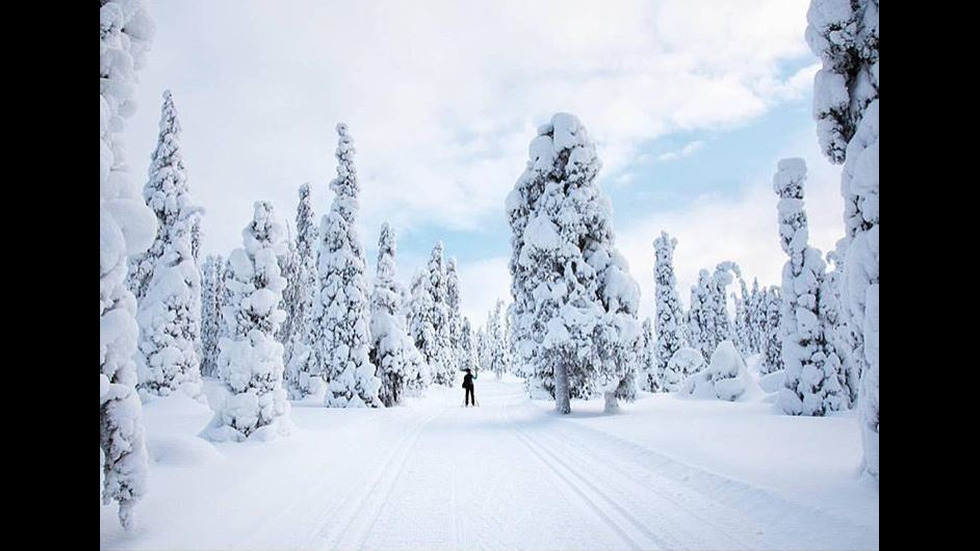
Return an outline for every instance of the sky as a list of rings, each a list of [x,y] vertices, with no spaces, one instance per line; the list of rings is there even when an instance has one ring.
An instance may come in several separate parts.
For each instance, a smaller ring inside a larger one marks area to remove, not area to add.
[[[463,313],[478,327],[497,298],[509,299],[510,234],[503,201],[526,166],[528,143],[556,111],[574,113],[590,131],[603,164],[599,184],[612,200],[617,242],[642,290],[640,317],[653,314],[653,240],[663,230],[678,238],[674,261],[682,300],[686,303],[699,269],[734,259],[750,283],[778,284],[785,256],[779,248],[772,175],[780,157],[803,157],[810,168],[806,201],[812,244],[826,252],[844,234],[838,169],[820,155],[811,113],[812,83],[818,62],[803,42],[808,0],[663,0],[427,2],[372,1],[148,0],[157,31],[137,89],[139,108],[125,129],[129,165],[142,178],[156,140],[161,94],[172,90],[183,129],[182,148],[193,200],[204,208],[202,251],[224,254],[239,246],[255,200],[271,200],[281,218],[293,225],[299,185],[310,181],[318,217],[330,207],[329,181],[335,176],[336,122],[347,122],[356,144],[361,208],[360,230],[372,275],[379,227],[387,219],[399,235],[398,276],[406,285],[439,239],[459,264]]]

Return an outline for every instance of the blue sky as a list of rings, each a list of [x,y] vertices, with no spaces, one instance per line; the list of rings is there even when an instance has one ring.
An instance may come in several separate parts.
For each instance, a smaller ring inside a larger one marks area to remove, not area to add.
[[[400,235],[400,278],[406,283],[439,238],[460,264],[464,312],[479,325],[496,297],[507,298],[509,237],[502,200],[521,173],[535,127],[559,110],[576,114],[589,129],[605,166],[600,178],[613,203],[619,243],[643,292],[642,315],[652,313],[652,241],[662,228],[678,236],[677,271],[683,299],[698,270],[730,258],[740,263],[747,276],[776,284],[783,259],[776,237],[775,197],[769,185],[778,158],[802,155],[811,167],[808,208],[813,243],[826,251],[842,233],[837,170],[819,156],[809,107],[815,60],[803,41],[807,0],[587,1],[462,3],[438,0],[419,6],[381,0],[356,3],[168,0],[149,3],[158,31],[137,91],[141,107],[126,129],[130,166],[142,177],[155,141],[161,92],[172,88],[184,130],[184,155],[194,199],[206,209],[203,250],[224,253],[238,245],[254,199],[271,200],[284,218],[293,220],[298,185],[311,181],[318,213],[329,208],[328,182],[334,175],[335,122],[348,122],[358,148],[357,160],[362,189],[362,231],[372,266],[378,227],[387,218]]]

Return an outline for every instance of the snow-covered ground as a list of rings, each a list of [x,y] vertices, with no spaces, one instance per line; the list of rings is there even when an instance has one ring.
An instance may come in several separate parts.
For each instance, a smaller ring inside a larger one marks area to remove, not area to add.
[[[195,436],[212,417],[205,405],[178,395],[146,404],[144,408],[151,461],[149,491],[138,510],[140,527],[129,535],[119,527],[114,506],[101,506],[100,547],[107,549],[738,549],[850,549],[879,547],[879,494],[875,483],[858,477],[861,448],[858,425],[850,412],[825,418],[791,417],[778,412],[771,399],[732,403],[644,393],[618,415],[602,414],[603,401],[574,402],[571,416],[555,416],[552,403],[528,400],[516,378],[497,381],[486,375],[477,380],[478,408],[461,408],[462,389],[430,389],[427,397],[390,409],[326,409],[314,403],[293,403],[292,416],[296,429],[292,436],[268,442],[211,444]]]

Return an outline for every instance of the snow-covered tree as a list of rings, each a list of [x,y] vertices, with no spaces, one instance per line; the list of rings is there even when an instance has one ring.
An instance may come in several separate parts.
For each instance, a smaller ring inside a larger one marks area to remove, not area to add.
[[[473,332],[471,324],[468,318],[464,317],[462,325],[462,332],[461,351],[462,349],[460,368],[462,370],[469,369],[474,372],[478,372],[480,366],[478,356],[478,346],[477,335]]]
[[[662,231],[660,236],[654,240],[655,256],[655,265],[654,269],[656,300],[656,345],[654,357],[656,377],[662,379],[668,363],[677,350],[685,346],[683,333],[684,315],[677,291],[672,255],[678,241]]]
[[[765,331],[766,320],[765,311],[765,300],[763,295],[759,288],[758,279],[753,277],[753,282],[752,289],[747,304],[747,316],[749,329],[748,333],[749,341],[749,348],[752,353],[763,353],[763,342]]]
[[[727,301],[727,286],[737,278],[741,279],[741,273],[736,263],[729,261],[725,261],[717,265],[712,276],[709,296],[713,320],[714,332],[712,336],[711,347],[712,356],[717,345],[726,340],[734,341],[735,337],[734,325],[728,312]]]
[[[711,301],[711,278],[707,270],[700,269],[698,281],[691,289],[690,306],[687,315],[687,338],[691,347],[700,351],[703,357],[709,357],[713,350],[715,341],[714,312]]]
[[[807,245],[808,239],[807,219],[803,206],[806,165],[802,159],[782,159],[772,182],[780,200],[778,204],[781,246],[790,258],[783,268],[782,357],[786,372],[785,388],[780,391],[779,402],[785,413],[797,415],[822,415],[846,405],[846,396],[840,384],[840,362],[820,317],[826,268],[819,251]]]
[[[288,365],[291,353],[289,345],[292,339],[293,330],[296,323],[295,313],[298,308],[299,296],[296,283],[299,259],[294,242],[289,234],[289,227],[287,226],[286,248],[284,252],[278,259],[282,276],[287,282],[287,287],[283,290],[281,307],[286,313],[286,318],[281,325],[276,339],[284,345],[284,364]]]
[[[640,334],[635,312],[640,290],[628,273],[625,259],[615,250],[609,201],[600,191],[595,179],[601,164],[585,128],[573,115],[559,113],[538,130],[538,135],[530,144],[528,166],[507,198],[506,205],[512,232],[512,293],[515,303],[515,335],[519,359],[530,367],[530,389],[541,388],[555,396],[557,412],[570,413],[570,398],[575,394],[604,393],[607,409],[615,409],[619,398],[629,399],[635,388],[636,356],[634,346]]]
[[[783,301],[780,288],[772,285],[768,290],[764,289],[761,293],[762,299],[762,311],[765,318],[762,346],[762,360],[759,367],[760,373],[765,374],[783,370],[784,366],[782,355],[782,307]]]
[[[324,402],[327,407],[378,407],[382,405],[378,395],[382,382],[376,375],[376,367],[370,362],[370,305],[365,274],[366,263],[364,248],[356,227],[359,188],[354,161],[354,144],[346,124],[341,123],[336,126],[339,137],[336,153],[338,163],[337,176],[329,186],[336,193],[329,213],[323,217],[321,227],[322,240],[319,261],[320,295],[317,308],[320,337],[318,353],[323,363],[328,388]]]
[[[692,376],[702,371],[705,367],[705,361],[699,349],[684,347],[676,352],[669,362],[664,373],[663,384],[663,390],[667,392],[672,392],[681,390],[685,382]]]
[[[145,447],[141,404],[136,391],[137,378],[135,359],[137,351],[138,327],[135,317],[136,301],[126,284],[128,257],[142,253],[152,244],[156,228],[153,212],[145,206],[128,172],[121,137],[125,120],[136,110],[133,96],[136,74],[152,36],[153,27],[141,1],[105,1],[100,3],[100,450],[103,503],[118,502],[118,517],[123,527],[130,529],[135,523],[133,508],[146,491],[147,452]]]
[[[828,272],[822,289],[821,322],[828,334],[828,338],[833,344],[841,362],[841,380],[846,391],[849,403],[854,405],[857,401],[859,390],[859,375],[856,364],[850,356],[853,349],[851,333],[848,326],[843,320],[841,294],[844,269],[843,255],[841,250],[844,243],[843,239],[838,241],[836,250],[827,253],[827,262],[833,264],[834,268]]]
[[[653,331],[653,325],[651,319],[648,317],[643,320],[641,333],[642,337],[640,349],[640,356],[641,390],[652,392],[661,392],[662,372],[658,370],[656,359],[657,351],[657,344],[654,338]]]
[[[877,480],[879,471],[879,139],[879,0],[812,0],[807,16],[806,38],[811,50],[821,58],[822,66],[815,79],[814,108],[820,144],[833,163],[844,163],[841,188],[844,199],[845,242],[841,249],[844,266],[841,284],[841,313],[847,328],[850,357],[860,375],[859,403],[864,449],[864,467]]]
[[[253,220],[242,231],[244,247],[236,249],[230,254],[231,273],[226,285],[230,295],[223,312],[228,335],[219,341],[218,369],[221,385],[213,396],[209,394],[209,402],[216,415],[201,435],[216,441],[243,441],[250,438],[266,440],[288,432],[291,426],[287,397],[282,385],[283,368],[282,345],[275,337],[285,314],[280,308],[282,292],[287,283],[281,275],[278,258],[286,248],[284,228],[275,217],[271,203],[258,200],[254,206]]]
[[[447,298],[447,274],[445,266],[443,246],[441,240],[434,247],[428,264],[413,282],[409,319],[410,332],[429,369],[430,376],[433,383],[449,386],[453,384],[456,369],[450,342],[450,322],[451,316]]]
[[[757,352],[752,347],[752,339],[751,335],[752,331],[751,306],[751,298],[744,280],[740,277],[738,280],[740,294],[737,295],[733,294],[735,306],[734,336],[737,347],[741,354],[747,355]]]
[[[131,283],[138,300],[137,320],[140,326],[139,352],[137,359],[140,394],[152,396],[167,396],[180,388],[193,397],[201,394],[200,361],[198,353],[201,319],[201,293],[200,268],[193,253],[193,228],[200,211],[191,204],[180,147],[181,128],[171,92],[164,91],[158,142],[152,155],[149,177],[143,192],[145,203],[155,212],[159,230],[150,251],[133,259],[138,268]]]
[[[487,342],[486,359],[486,369],[494,374],[498,380],[506,373],[508,368],[506,360],[506,336],[504,330],[503,318],[505,314],[504,304],[503,301],[498,299],[493,309],[488,312],[486,327],[486,338]]]
[[[440,352],[437,336],[437,332],[433,315],[436,311],[435,302],[430,286],[427,268],[419,268],[412,279],[409,302],[407,310],[407,323],[410,337],[422,357],[423,363],[419,372],[414,380],[407,381],[408,388],[417,394],[421,393],[431,384],[434,371],[433,365],[440,356]]]
[[[417,381],[423,373],[421,356],[415,347],[406,330],[402,310],[402,294],[396,281],[396,238],[387,221],[381,228],[376,276],[371,296],[371,342],[370,361],[378,367],[381,383],[379,398],[386,407],[400,404],[409,381]]]
[[[201,218],[198,216],[193,218],[191,230],[191,251],[195,262],[199,262],[201,241]]]
[[[222,335],[221,328],[223,324],[222,315],[224,292],[224,277],[225,259],[220,255],[208,255],[202,265],[202,289],[201,340],[202,344],[201,367],[201,375],[212,377],[217,375],[218,342]]]
[[[449,357],[451,361],[451,368],[453,372],[460,369],[463,362],[462,317],[460,310],[460,293],[456,259],[451,257],[446,265],[446,303],[448,315],[448,325]]]
[[[300,399],[308,395],[317,393],[323,385],[323,368],[319,360],[317,343],[320,335],[320,328],[315,317],[318,288],[317,249],[319,238],[310,196],[311,190],[309,183],[299,187],[299,200],[296,217],[296,230],[295,263],[293,287],[294,295],[292,329],[285,353],[286,369],[286,388],[292,398]]]
[[[726,340],[718,344],[707,368],[699,371],[687,379],[680,393],[702,398],[715,398],[727,401],[735,401],[742,397],[746,391],[750,380],[744,360],[732,341]]]

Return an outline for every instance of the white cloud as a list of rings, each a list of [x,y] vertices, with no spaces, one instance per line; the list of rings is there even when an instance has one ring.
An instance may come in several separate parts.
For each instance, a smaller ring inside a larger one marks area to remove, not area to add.
[[[771,180],[778,159],[773,159],[768,172],[759,174],[743,185],[740,192],[732,197],[714,195],[702,197],[682,210],[653,212],[646,219],[618,228],[617,244],[630,263],[631,272],[640,284],[642,292],[641,317],[652,315],[654,311],[653,267],[654,263],[653,241],[663,229],[678,239],[674,260],[679,293],[684,304],[688,303],[691,286],[696,282],[698,271],[703,268],[710,270],[721,261],[734,260],[739,264],[750,285],[752,277],[758,277],[762,285],[780,284],[781,270],[786,258],[779,245],[777,230],[776,194],[772,191]],[[837,240],[843,236],[843,203],[839,193],[840,169],[828,163],[818,150],[815,135],[805,135],[795,140],[779,157],[800,156],[808,162],[808,175],[805,201],[809,224],[810,244],[825,252],[834,247]]]
[[[657,162],[667,162],[690,156],[704,147],[704,140],[697,140],[688,143],[679,149],[674,151],[670,151],[662,154],[657,157]]]
[[[333,176],[336,121],[348,122],[357,141],[366,237],[387,217],[404,229],[428,224],[457,229],[474,229],[501,215],[503,198],[524,166],[526,148],[535,126],[560,109],[578,114],[599,142],[608,175],[634,162],[643,142],[676,130],[690,130],[739,124],[759,115],[797,86],[797,79],[780,80],[780,64],[809,56],[802,40],[807,0],[614,1],[484,2],[432,1],[422,9],[412,2],[300,2],[161,0],[151,6],[159,30],[139,88],[141,107],[128,129],[132,164],[137,168],[147,159],[155,138],[160,92],[173,87],[184,127],[185,156],[193,195],[209,211],[204,223],[206,251],[225,251],[240,244],[240,231],[255,199],[271,199],[285,216],[292,217],[297,185],[312,180],[318,211],[327,208],[326,182]]]
[[[508,267],[509,257],[495,257],[474,262],[461,264],[458,268],[460,279],[461,308],[463,315],[469,318],[474,330],[485,323],[488,311],[493,308],[498,298],[510,303],[510,275]]]

